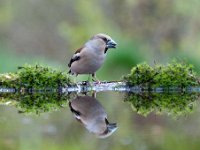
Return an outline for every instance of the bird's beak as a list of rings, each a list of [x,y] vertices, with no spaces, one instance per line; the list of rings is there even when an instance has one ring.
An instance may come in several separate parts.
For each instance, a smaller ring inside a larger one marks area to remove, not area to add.
[[[106,48],[116,48],[117,44],[114,40],[109,40],[106,45]]]
[[[108,131],[112,133],[116,131],[117,129],[118,128],[116,123],[111,123],[107,125]]]
[[[104,133],[97,136],[99,138],[106,138],[113,134],[117,129],[118,128],[116,123],[109,123],[108,125],[107,123],[107,128],[105,132]]]

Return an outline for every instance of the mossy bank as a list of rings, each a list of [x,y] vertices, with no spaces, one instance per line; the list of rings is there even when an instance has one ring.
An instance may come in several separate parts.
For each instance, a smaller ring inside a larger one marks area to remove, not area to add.
[[[15,88],[16,90],[27,89],[49,89],[47,88],[53,89],[57,89],[65,85],[71,84],[71,81],[67,73],[68,72],[62,72],[58,70],[52,69],[52,68],[39,65],[32,66],[28,65],[26,65],[22,67],[19,67],[18,71],[14,73],[10,73],[0,74],[0,87],[9,88]]]
[[[193,69],[193,66],[188,64],[182,63],[173,62],[173,63],[165,65],[157,64],[158,65],[151,66],[145,63],[140,64],[132,68],[131,73],[126,76],[123,79],[128,82],[129,85],[132,86],[138,85],[144,87],[150,88],[159,87],[167,88],[172,87],[182,88],[199,86],[200,85],[196,74]]]

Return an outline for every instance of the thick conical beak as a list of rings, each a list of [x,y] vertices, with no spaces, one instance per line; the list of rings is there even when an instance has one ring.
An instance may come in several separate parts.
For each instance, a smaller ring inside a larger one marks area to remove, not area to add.
[[[114,40],[113,41],[112,39],[108,41],[106,45],[106,48],[116,48],[117,44]]]
[[[117,131],[117,127],[118,128],[116,123],[111,123],[107,125],[108,131],[113,133],[116,129]]]
[[[118,128],[116,123],[109,123],[108,125],[107,123],[107,128],[104,133],[103,133],[99,135],[98,134],[98,138],[106,138],[113,134],[117,129]]]

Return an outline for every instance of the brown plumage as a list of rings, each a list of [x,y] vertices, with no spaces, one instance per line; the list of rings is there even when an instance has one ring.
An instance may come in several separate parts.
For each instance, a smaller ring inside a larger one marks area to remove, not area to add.
[[[116,48],[117,43],[109,36],[105,34],[100,33],[98,34],[93,36],[90,40],[85,43],[83,47],[79,48],[74,54],[71,59],[68,65],[70,69],[69,73],[77,75],[80,74],[90,74],[94,75],[97,70],[101,67],[104,62],[106,55],[107,50],[110,48]]]
[[[104,109],[100,103],[99,103],[95,97],[87,96],[77,96],[76,98],[72,100],[69,104],[71,110],[77,120],[83,124],[86,129],[90,132],[94,133],[97,137],[101,138],[105,138],[109,136],[114,132],[115,132],[117,128],[117,124],[115,123],[109,123],[108,118],[107,120],[107,115]]]

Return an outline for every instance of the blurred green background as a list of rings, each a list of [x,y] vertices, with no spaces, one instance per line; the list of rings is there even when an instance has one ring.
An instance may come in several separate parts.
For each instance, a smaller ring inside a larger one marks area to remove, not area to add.
[[[17,67],[26,63],[31,64],[39,63],[54,67],[64,71],[68,70],[67,65],[74,51],[93,35],[97,33],[106,33],[112,37],[118,44],[118,49],[108,50],[108,55],[105,63],[97,73],[99,80],[119,80],[122,75],[129,73],[131,67],[138,63],[145,61],[150,64],[156,62],[163,63],[170,62],[173,58],[193,64],[197,72],[200,72],[200,68],[198,64],[200,63],[200,20],[199,15],[200,1],[196,0],[165,0],[161,1],[157,0],[89,0],[85,1],[79,0],[0,0],[0,73],[11,72],[15,71]],[[59,112],[37,116],[26,116],[22,114],[18,114],[15,108],[0,106],[0,149],[5,150],[35,150],[46,149],[50,150],[71,149],[128,149],[147,150],[145,149],[160,150],[175,149],[180,150],[193,149],[199,149],[200,144],[199,109],[191,115],[180,119],[175,119],[165,116],[158,116],[153,113],[145,118],[139,115],[133,113],[128,104],[122,102],[121,95],[108,93],[105,94],[99,93],[98,98],[105,107],[111,119],[118,121],[119,127],[118,131],[107,139],[102,140],[96,139],[81,127],[73,118],[68,108],[63,109]],[[85,77],[79,77],[80,81]]]

